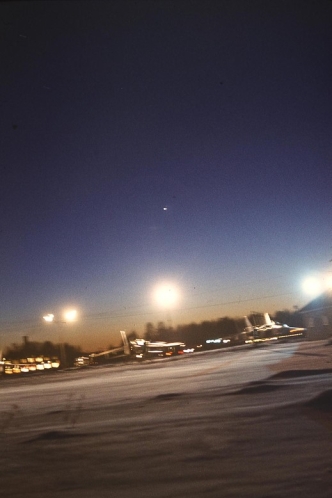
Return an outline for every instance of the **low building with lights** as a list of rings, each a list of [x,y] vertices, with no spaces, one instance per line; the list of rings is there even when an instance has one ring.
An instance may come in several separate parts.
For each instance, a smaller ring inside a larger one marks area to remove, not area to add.
[[[326,339],[332,337],[332,292],[330,289],[314,299],[301,309],[299,312],[303,314],[306,330],[307,328],[307,338],[310,340]]]

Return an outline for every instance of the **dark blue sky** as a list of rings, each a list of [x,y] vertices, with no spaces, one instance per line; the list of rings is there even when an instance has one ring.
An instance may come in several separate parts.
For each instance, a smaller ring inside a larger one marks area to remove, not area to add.
[[[1,4],[1,48],[0,279],[0,334],[5,344],[27,333],[34,340],[54,338],[40,318],[48,311],[59,317],[64,307],[73,306],[79,310],[79,319],[67,338],[96,348],[117,341],[119,329],[143,331],[146,321],[172,320],[173,325],[226,316],[241,316],[253,310],[270,311],[306,304],[308,298],[302,294],[301,279],[309,273],[327,270],[332,256],[331,223],[331,48],[332,1],[257,1],[208,1],[10,2]],[[161,280],[178,287],[181,297],[168,313],[156,305],[152,291]]]

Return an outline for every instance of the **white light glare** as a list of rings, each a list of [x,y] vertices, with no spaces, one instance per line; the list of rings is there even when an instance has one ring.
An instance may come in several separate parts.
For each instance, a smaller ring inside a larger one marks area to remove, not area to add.
[[[322,287],[320,282],[317,278],[311,277],[308,278],[303,281],[303,289],[306,293],[311,295],[312,296],[316,296],[322,292]]]
[[[77,311],[75,310],[69,310],[64,313],[64,318],[66,322],[71,322],[76,320],[77,315]]]
[[[157,286],[154,292],[154,296],[157,303],[162,307],[169,308],[174,307],[178,303],[179,299],[179,292],[177,288],[172,284],[164,283]]]
[[[328,276],[326,279],[326,286],[328,289],[332,289],[332,276]]]
[[[54,320],[54,315],[49,313],[50,314],[48,314],[44,316],[43,315],[43,319],[47,322],[53,322]]]

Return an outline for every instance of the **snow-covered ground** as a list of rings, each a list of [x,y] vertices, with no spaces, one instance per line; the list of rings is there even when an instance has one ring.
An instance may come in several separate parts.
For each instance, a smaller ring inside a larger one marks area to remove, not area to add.
[[[301,343],[285,344],[271,344],[266,347],[215,351],[167,361],[161,360],[149,363],[108,366],[56,373],[52,375],[0,379],[0,490],[3,497],[84,497],[148,498],[185,497],[332,497],[332,446],[331,375],[330,371],[310,372],[310,356],[298,355]],[[273,373],[278,365],[295,365],[295,357],[308,364],[307,371],[287,367],[288,372]]]

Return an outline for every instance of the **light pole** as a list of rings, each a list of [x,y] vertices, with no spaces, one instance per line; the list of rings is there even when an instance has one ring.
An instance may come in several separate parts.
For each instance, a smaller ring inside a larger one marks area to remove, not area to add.
[[[47,314],[43,316],[44,321],[48,322],[49,323],[61,324],[65,324],[68,322],[72,322],[76,320],[77,315],[77,311],[75,310],[67,310],[64,314],[64,320],[55,320],[55,318],[54,314],[50,313]],[[65,344],[64,344],[61,332],[61,328],[59,328],[59,338],[58,336],[59,341],[60,357],[60,363],[64,369],[67,365],[67,361],[65,348]]]

